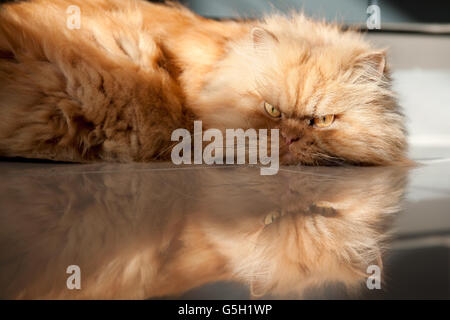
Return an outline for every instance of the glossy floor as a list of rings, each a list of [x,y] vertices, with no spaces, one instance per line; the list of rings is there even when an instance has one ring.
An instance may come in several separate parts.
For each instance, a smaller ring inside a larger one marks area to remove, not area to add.
[[[412,169],[398,168],[342,168],[282,167],[276,176],[261,176],[257,167],[177,167],[167,164],[99,164],[87,165],[0,161],[0,298],[140,298],[220,299],[279,298],[450,298],[450,163],[444,158],[425,159],[427,164]],[[77,281],[66,272],[69,265],[79,266],[81,289],[70,290],[67,285]]]

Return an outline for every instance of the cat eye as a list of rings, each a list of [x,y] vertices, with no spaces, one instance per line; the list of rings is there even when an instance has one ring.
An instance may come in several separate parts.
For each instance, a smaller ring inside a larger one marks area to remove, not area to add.
[[[329,126],[334,122],[335,116],[333,115],[327,115],[319,117],[313,119],[313,124],[320,128],[324,128]]]
[[[277,211],[273,211],[271,212],[265,216],[264,221],[264,225],[268,225],[272,223],[279,218],[281,217],[279,216],[283,216],[283,214],[279,215],[281,214]]]
[[[264,107],[266,111],[270,116],[274,118],[278,118],[281,117],[281,112],[275,107],[267,102],[264,102]]]

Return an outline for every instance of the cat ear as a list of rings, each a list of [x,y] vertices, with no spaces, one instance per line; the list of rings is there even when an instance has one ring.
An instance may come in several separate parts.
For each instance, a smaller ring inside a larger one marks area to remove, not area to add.
[[[358,64],[362,65],[368,72],[373,74],[374,72],[377,76],[381,77],[386,71],[386,53],[383,49],[383,51],[379,51],[367,53],[362,55],[358,58]]]
[[[253,43],[254,48],[258,50],[261,49],[267,49],[269,46],[274,44],[278,42],[278,40],[274,34],[267,30],[263,28],[259,27],[254,27],[251,31],[251,35]]]

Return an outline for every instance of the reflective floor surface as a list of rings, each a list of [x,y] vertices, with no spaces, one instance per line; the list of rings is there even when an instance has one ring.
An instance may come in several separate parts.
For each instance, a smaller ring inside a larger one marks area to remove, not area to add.
[[[450,163],[444,159],[429,159],[416,168],[300,167],[282,167],[277,175],[261,177],[259,167],[212,166],[175,167],[168,164],[71,164],[36,162],[13,162],[3,159],[0,163],[0,298],[65,299],[98,299],[113,298],[136,299],[256,299],[260,298],[281,299],[343,299],[450,298]],[[73,273],[67,273],[67,268],[74,265],[79,267],[80,289],[69,289]]]

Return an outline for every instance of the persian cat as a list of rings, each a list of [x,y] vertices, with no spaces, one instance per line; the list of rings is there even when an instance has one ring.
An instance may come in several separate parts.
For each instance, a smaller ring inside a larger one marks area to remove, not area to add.
[[[389,165],[406,161],[406,144],[404,120],[393,92],[384,50],[374,49],[357,32],[340,30],[339,26],[313,21],[298,13],[285,16],[275,14],[258,21],[215,21],[201,17],[178,5],[172,4],[156,4],[135,0],[34,0],[3,5],[0,11],[0,155],[82,162],[99,160],[124,162],[135,161],[169,160],[174,143],[170,137],[174,129],[183,128],[193,131],[193,120],[201,120],[204,128],[280,129],[280,163],[317,165],[348,163],[366,165]],[[69,6],[79,7],[79,28],[68,27]]]
[[[383,268],[383,260],[391,245],[394,222],[401,207],[407,181],[408,168],[388,167],[313,167],[284,169],[274,176],[262,176],[253,168],[245,167],[174,170],[149,170],[146,165],[133,163],[116,165],[92,164],[74,167],[66,164],[38,169],[8,169],[0,172],[0,226],[0,299],[143,299],[153,297],[176,297],[196,287],[220,281],[229,281],[243,285],[253,297],[295,298],[308,296],[310,290],[320,290],[328,285],[339,284],[352,296],[367,293],[368,265],[379,265],[384,279],[389,279],[389,272]],[[81,270],[81,290],[67,290],[68,265],[78,265]]]

